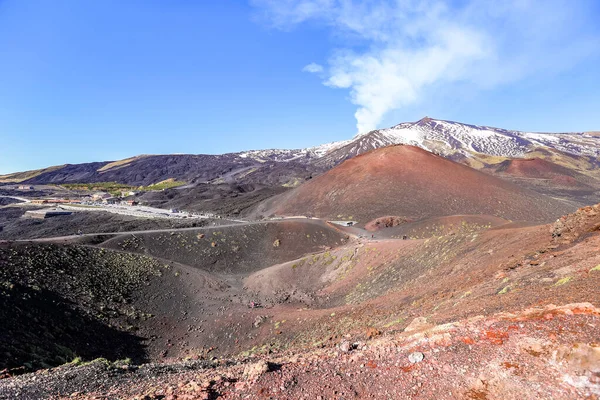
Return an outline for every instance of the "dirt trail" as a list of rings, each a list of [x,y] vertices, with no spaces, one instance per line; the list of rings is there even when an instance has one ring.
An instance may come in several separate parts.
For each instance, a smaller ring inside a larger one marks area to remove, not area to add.
[[[300,222],[306,222],[326,226],[330,226],[323,221],[316,219],[295,219],[256,221],[241,221],[230,224],[226,224],[211,226],[196,227],[176,228],[172,228],[144,230],[117,232],[89,233],[78,235],[56,236],[43,238],[14,240],[14,242],[62,242],[77,241],[82,238],[91,238],[99,236],[115,236],[126,235],[145,234],[166,233],[175,232],[198,231],[209,229],[226,228],[241,226],[256,225],[268,223],[279,223],[283,221]]]

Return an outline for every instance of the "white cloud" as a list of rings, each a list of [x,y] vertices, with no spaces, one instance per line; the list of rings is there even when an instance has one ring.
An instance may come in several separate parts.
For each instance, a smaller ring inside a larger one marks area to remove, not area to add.
[[[320,64],[311,63],[302,70],[312,72],[325,72],[324,84],[333,88],[349,89],[351,101],[359,107],[355,114],[359,133],[375,129],[387,112],[421,101],[432,85],[466,83],[482,90],[521,80],[535,74],[552,74],[570,67],[600,48],[598,37],[586,31],[587,22],[594,24],[590,10],[593,1],[543,0],[506,0],[498,3],[485,0],[464,0],[460,8],[452,7],[447,2],[430,0],[252,0],[264,19],[275,28],[287,30],[305,22],[313,20],[328,26],[341,43],[354,43],[333,51],[326,72]]]
[[[302,70],[303,72],[316,73],[320,73],[324,71],[324,70],[323,66],[313,62],[305,66]]]

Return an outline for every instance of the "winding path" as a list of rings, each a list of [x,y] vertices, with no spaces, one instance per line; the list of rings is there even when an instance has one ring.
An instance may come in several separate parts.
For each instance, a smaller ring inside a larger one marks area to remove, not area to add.
[[[85,233],[80,235],[72,235],[51,237],[31,239],[23,239],[11,240],[14,242],[60,242],[68,241],[85,237],[104,236],[113,236],[139,234],[144,234],[192,231],[200,231],[208,229],[218,229],[232,227],[274,223],[297,222],[309,223],[322,226],[323,228],[335,229],[350,236],[357,237],[355,233],[321,219],[297,218],[284,218],[282,219],[255,221],[250,221],[210,226],[178,228],[170,228],[132,231],[112,232]]]

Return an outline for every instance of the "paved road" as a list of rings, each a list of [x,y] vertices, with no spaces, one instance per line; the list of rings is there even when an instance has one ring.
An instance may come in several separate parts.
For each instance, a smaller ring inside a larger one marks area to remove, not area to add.
[[[290,219],[286,218],[286,219],[255,221],[246,221],[237,223],[217,225],[213,226],[195,227],[147,230],[133,231],[113,232],[87,233],[79,235],[73,235],[53,237],[33,239],[24,239],[12,240],[15,242],[46,242],[67,241],[84,237],[90,237],[102,235],[115,236],[136,234],[163,233],[189,231],[212,229],[217,229],[231,227],[254,225],[268,223],[276,223],[284,221],[298,221],[312,223],[325,227],[334,227],[325,221],[317,219],[298,218]]]
[[[185,217],[191,219],[208,219],[215,217],[211,215],[197,215],[189,216],[190,214],[186,212],[172,213],[168,210],[145,206],[133,206],[111,205],[93,205],[88,206],[84,205],[74,205],[60,204],[59,207],[69,210],[76,211],[82,211],[95,212],[104,211],[112,213],[137,217],[142,218],[180,219]]]
[[[14,196],[10,196],[0,195],[0,197],[9,198],[15,199],[26,203],[30,203],[30,200],[22,197]]]

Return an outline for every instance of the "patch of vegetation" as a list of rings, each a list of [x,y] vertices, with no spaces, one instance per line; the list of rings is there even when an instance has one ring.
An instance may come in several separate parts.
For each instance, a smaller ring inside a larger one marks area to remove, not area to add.
[[[573,280],[573,277],[569,277],[571,276],[562,278],[555,283],[554,286],[561,286]]]
[[[59,165],[41,169],[15,173],[3,175],[0,175],[0,183],[17,183],[34,178],[42,174],[58,170],[64,167],[66,165]]]
[[[293,178],[293,179],[283,184],[282,186],[287,188],[291,188],[299,186],[302,182],[302,180],[298,178]]]
[[[395,325],[402,324],[400,323],[404,322],[405,318],[401,317],[387,323],[381,326],[384,328],[389,328]]]
[[[106,171],[112,169],[117,169],[118,167],[122,167],[127,166],[132,162],[142,158],[146,156],[141,155],[143,156],[136,156],[112,162],[105,165],[99,169],[98,168],[98,172],[101,172]]]
[[[91,191],[100,191],[107,192],[114,195],[120,195],[122,191],[131,191],[136,189],[135,187],[128,185],[115,182],[98,182],[94,183],[73,183],[60,185],[63,187],[70,190]]]
[[[186,182],[182,181],[178,181],[174,179],[171,178],[148,186],[140,186],[139,189],[141,191],[156,191],[168,189],[178,187],[186,184]]]
[[[101,191],[109,193],[115,196],[120,196],[121,192],[134,191],[158,191],[178,187],[186,184],[186,182],[173,179],[168,179],[157,183],[146,186],[134,186],[113,182],[78,183],[63,184],[61,186],[70,190],[91,191]]]
[[[76,365],[74,366],[80,365],[84,362],[83,361],[81,357],[78,356],[73,359],[73,360],[66,364],[64,365]]]
[[[117,360],[112,362],[105,358],[101,357],[88,361],[84,361],[81,357],[77,356],[70,362],[64,365],[77,366],[85,366],[98,363],[103,365],[108,368],[120,368],[124,366],[131,365],[133,361],[129,358]]]
[[[500,295],[508,293],[510,290],[510,286],[507,286],[505,287],[497,293]]]

